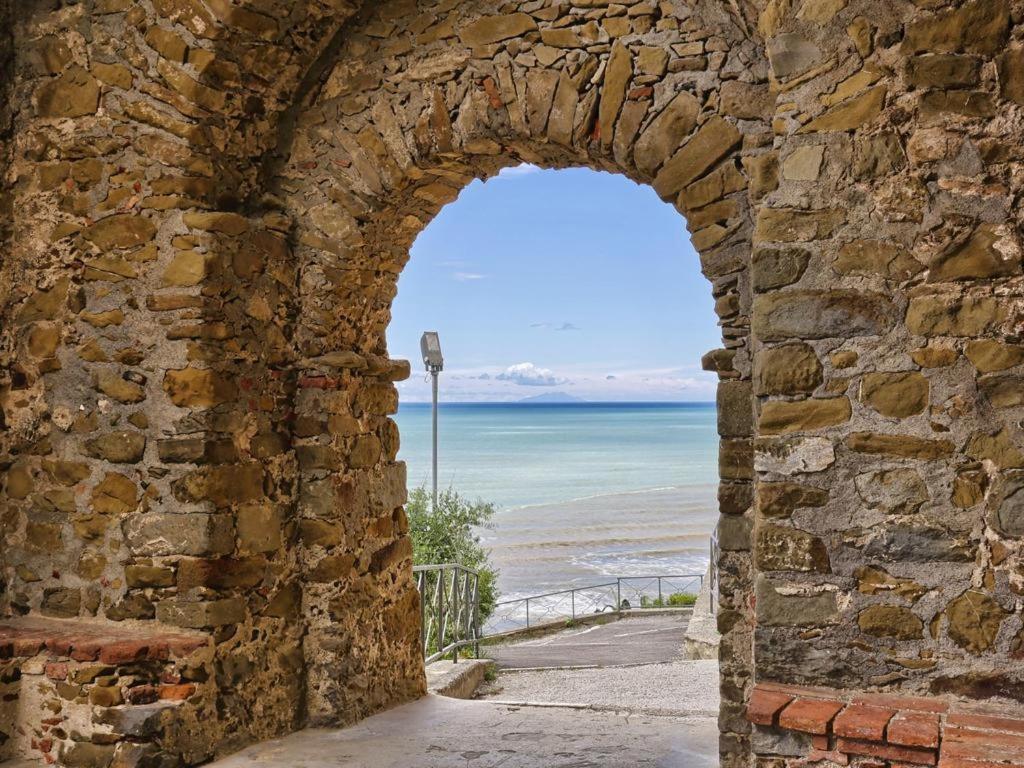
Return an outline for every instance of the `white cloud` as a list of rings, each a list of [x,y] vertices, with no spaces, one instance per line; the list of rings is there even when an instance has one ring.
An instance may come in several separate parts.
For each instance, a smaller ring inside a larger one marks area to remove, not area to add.
[[[578,331],[582,329],[570,322],[564,322],[558,325],[548,322],[539,322],[537,323],[532,323],[530,327],[540,329],[548,329],[560,332],[569,331]]]
[[[463,282],[475,281],[484,279],[485,275],[479,273],[469,272],[460,272],[462,271],[453,273],[453,278],[458,281]]]
[[[502,169],[495,178],[498,179],[509,179],[522,177],[532,175],[541,172],[543,169],[535,165],[527,163],[524,163],[517,166],[512,166]]]
[[[563,387],[573,395],[589,401],[714,401],[718,376],[701,371],[699,366],[684,366],[640,368],[617,363],[610,365],[606,362],[599,366],[587,364],[560,365],[558,374],[529,364],[522,364],[503,371],[489,366],[446,370],[441,379],[441,399],[446,402],[515,402],[523,399],[524,387],[546,387],[550,392]],[[399,384],[402,402],[429,402],[431,398],[430,380],[421,375],[415,375],[408,381]],[[534,374],[532,383],[525,383],[531,370]]]
[[[557,386],[570,383],[567,379],[558,377],[549,369],[538,367],[531,363],[527,362],[510,366],[505,371],[494,378],[500,381],[508,381],[523,386]]]

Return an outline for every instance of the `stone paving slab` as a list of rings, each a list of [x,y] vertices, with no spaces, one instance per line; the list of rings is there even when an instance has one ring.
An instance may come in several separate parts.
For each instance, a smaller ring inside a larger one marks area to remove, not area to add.
[[[715,718],[656,717],[553,707],[511,707],[478,701],[464,701],[431,695],[418,701],[377,715],[347,729],[306,731],[281,739],[260,744],[212,764],[212,768],[434,768],[665,768],[714,768],[717,764],[718,731]]]
[[[628,618],[606,624],[571,629],[530,640],[507,644],[484,647],[483,653],[494,660],[501,669],[557,667],[608,666],[670,662],[681,657],[690,614],[686,613],[662,614]]]

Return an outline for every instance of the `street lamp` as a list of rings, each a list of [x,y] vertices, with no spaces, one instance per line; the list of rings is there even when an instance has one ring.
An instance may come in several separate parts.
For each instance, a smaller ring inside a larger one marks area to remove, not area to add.
[[[438,500],[438,375],[443,369],[444,363],[438,333],[434,331],[428,331],[421,336],[421,351],[425,366],[432,379],[432,398],[433,408],[432,412],[433,432],[432,472],[433,508],[437,510]]]

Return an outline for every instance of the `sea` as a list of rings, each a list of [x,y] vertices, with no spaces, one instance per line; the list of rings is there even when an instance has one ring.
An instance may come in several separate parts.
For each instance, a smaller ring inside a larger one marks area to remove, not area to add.
[[[639,585],[652,576],[673,577],[664,583],[665,591],[691,591],[700,586],[689,577],[705,573],[709,560],[710,536],[716,522],[717,454],[716,408],[713,403],[585,403],[441,404],[439,415],[439,486],[497,505],[493,527],[478,532],[499,572],[498,586],[503,601],[610,581],[620,577],[635,577],[626,584]],[[431,485],[431,406],[403,403],[397,415],[401,438],[399,458],[407,463],[410,488]]]

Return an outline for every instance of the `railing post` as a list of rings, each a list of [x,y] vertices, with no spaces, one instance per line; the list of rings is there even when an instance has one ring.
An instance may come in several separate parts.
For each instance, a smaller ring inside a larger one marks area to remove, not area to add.
[[[427,653],[426,618],[427,591],[427,572],[423,571],[419,575],[420,608],[421,628],[421,649],[425,659]]]
[[[436,618],[437,634],[437,652],[440,652],[444,647],[444,634],[445,626],[444,617],[445,607],[444,592],[445,588],[444,569],[438,570],[437,589],[437,614]]]
[[[529,629],[530,625],[530,614],[529,612],[530,600],[528,597],[526,600],[526,628]]]
[[[475,658],[480,659],[480,652],[479,639],[482,633],[482,629],[480,626],[480,618],[479,605],[480,601],[479,586],[479,574],[474,574],[473,579],[473,626],[474,652]]]
[[[617,595],[616,602],[615,610],[619,613],[622,609],[621,588],[621,577],[617,577],[616,582]]]
[[[658,601],[659,607],[665,607],[663,602],[662,589],[662,580],[660,576],[658,578]]]
[[[571,597],[571,618],[574,622],[575,618],[575,589],[570,591]]]
[[[472,638],[473,620],[475,608],[475,604],[472,587],[471,576],[468,572],[463,572],[464,586],[464,603],[465,607],[464,612],[464,637],[467,642]]]
[[[458,664],[459,638],[460,634],[459,629],[459,621],[460,617],[459,610],[459,591],[457,583],[459,574],[459,568],[453,568],[452,581],[452,597],[453,639],[453,663]]]

